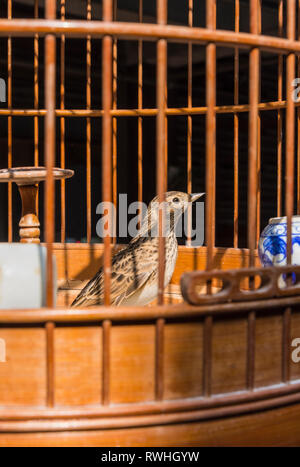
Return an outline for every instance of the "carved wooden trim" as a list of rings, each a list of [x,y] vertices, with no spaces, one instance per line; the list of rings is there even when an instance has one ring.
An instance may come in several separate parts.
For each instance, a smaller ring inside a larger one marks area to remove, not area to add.
[[[190,304],[197,305],[221,303],[233,301],[250,301],[278,297],[283,297],[300,295],[300,266],[290,265],[291,266],[260,268],[249,268],[221,271],[222,270],[202,271],[195,271],[183,274],[181,278],[181,289],[183,297]],[[210,284],[215,281],[222,282],[221,290],[213,294],[202,294],[197,293],[197,285],[201,284],[203,293],[203,283]],[[241,285],[244,280],[252,281],[253,288],[249,287],[249,290],[243,290]],[[279,286],[279,281],[282,280],[282,275],[292,278],[283,286]],[[255,278],[260,278],[260,284],[256,288]]]

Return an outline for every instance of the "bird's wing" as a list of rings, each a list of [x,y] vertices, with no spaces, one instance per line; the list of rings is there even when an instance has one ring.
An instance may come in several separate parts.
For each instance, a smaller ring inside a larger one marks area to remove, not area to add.
[[[81,291],[72,303],[70,307],[84,307],[82,306],[89,307],[95,305],[99,305],[102,303],[103,279],[103,273],[101,269],[87,284]]]
[[[111,277],[111,290],[110,299],[112,305],[120,305],[126,299],[143,287],[152,276],[157,266],[155,260],[146,261],[141,256],[142,250],[138,254],[134,248],[126,248],[118,253],[113,259]],[[103,304],[104,290],[104,276],[102,268],[94,277],[83,289],[71,305],[73,307],[89,307]]]
[[[136,274],[132,273],[132,275],[127,277],[126,281],[119,287],[115,290],[112,283],[111,303],[117,306],[121,305],[121,304],[135,293],[141,290],[142,288],[147,286],[147,282],[152,279],[153,275],[154,275],[155,271],[150,271],[146,270]]]

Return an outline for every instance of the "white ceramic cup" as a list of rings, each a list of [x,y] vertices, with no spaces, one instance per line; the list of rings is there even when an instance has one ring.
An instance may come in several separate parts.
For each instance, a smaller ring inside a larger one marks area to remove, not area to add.
[[[19,309],[38,308],[46,306],[46,248],[38,244],[4,243],[0,243],[0,309]],[[56,275],[56,264],[54,256],[53,258],[53,287],[54,305],[56,301],[57,286]]]

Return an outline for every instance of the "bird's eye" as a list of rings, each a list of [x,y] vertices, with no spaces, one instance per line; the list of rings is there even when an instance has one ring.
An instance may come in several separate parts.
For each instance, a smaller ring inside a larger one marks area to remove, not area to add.
[[[178,203],[180,201],[178,197],[174,197],[173,200],[174,203]]]

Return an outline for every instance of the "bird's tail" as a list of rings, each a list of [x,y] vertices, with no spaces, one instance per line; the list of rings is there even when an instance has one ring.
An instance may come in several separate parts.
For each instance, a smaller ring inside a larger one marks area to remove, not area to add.
[[[86,284],[86,285],[80,292],[73,302],[72,301],[71,307],[88,307],[100,305],[102,304],[102,295],[101,276],[97,275]]]
[[[71,304],[71,307],[79,307],[83,305],[85,300],[85,297],[81,296],[81,291],[73,301]]]

